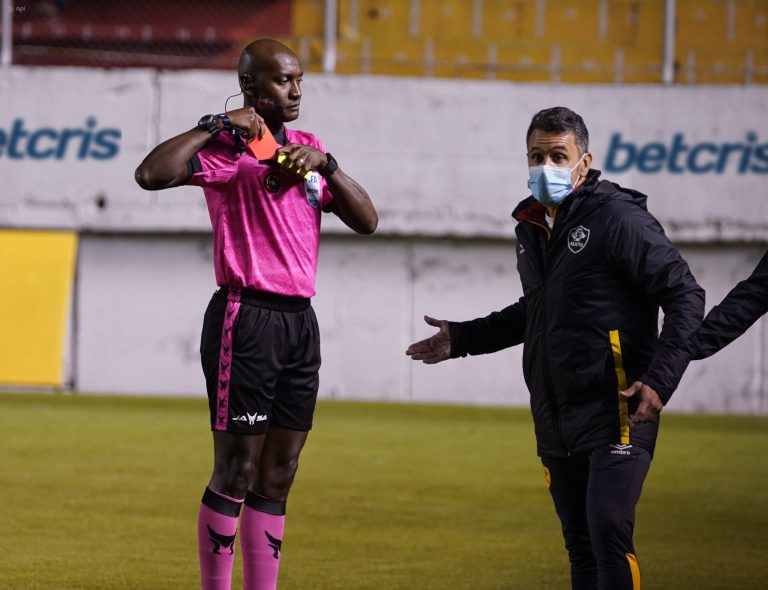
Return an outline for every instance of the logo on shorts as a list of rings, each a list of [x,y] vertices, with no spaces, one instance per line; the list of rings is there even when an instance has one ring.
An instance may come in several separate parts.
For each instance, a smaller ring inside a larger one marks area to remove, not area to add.
[[[320,205],[321,185],[319,175],[318,173],[313,171],[308,174],[305,178],[304,183],[305,194],[308,202],[315,209]]]
[[[568,249],[575,254],[583,250],[589,240],[590,230],[580,225],[570,230],[568,237]]]
[[[275,193],[279,191],[281,187],[281,183],[279,175],[271,173],[265,177],[264,181],[264,185],[267,191],[271,193]]]
[[[610,451],[610,454],[615,455],[631,455],[631,451],[632,445],[611,444],[609,445],[613,450]]]
[[[267,420],[267,415],[255,413],[252,415],[247,412],[243,415],[239,415],[232,418],[232,421],[239,422],[247,422],[249,426],[253,426],[257,422],[262,422]]]

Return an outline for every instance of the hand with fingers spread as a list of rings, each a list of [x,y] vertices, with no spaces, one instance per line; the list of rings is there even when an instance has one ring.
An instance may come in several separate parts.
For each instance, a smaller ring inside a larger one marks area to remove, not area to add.
[[[630,426],[634,426],[640,423],[658,421],[660,413],[663,409],[663,404],[660,398],[654,389],[640,381],[635,381],[630,387],[620,392],[622,396],[628,399],[638,395],[639,397],[639,404],[635,413],[630,416]]]
[[[425,315],[424,320],[428,325],[439,328],[438,332],[429,338],[417,342],[410,345],[406,351],[407,355],[411,356],[412,360],[422,361],[426,364],[435,364],[451,358],[451,344],[449,330],[449,323],[445,320],[438,320]]]

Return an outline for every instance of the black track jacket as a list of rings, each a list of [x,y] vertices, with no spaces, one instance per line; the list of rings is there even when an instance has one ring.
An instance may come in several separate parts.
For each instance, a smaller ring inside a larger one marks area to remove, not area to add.
[[[517,267],[525,294],[517,303],[481,319],[450,323],[452,357],[489,353],[524,342],[523,371],[530,394],[539,456],[564,456],[604,444],[637,445],[653,453],[659,423],[645,423],[629,428],[629,417],[637,406],[637,396],[627,402],[618,392],[639,379],[654,389],[666,404],[676,388],[689,361],[704,311],[704,292],[656,219],[647,211],[645,195],[599,179],[600,171],[590,170],[586,181],[559,205],[551,233],[544,220],[545,208],[531,196],[520,203],[512,214],[517,221]],[[658,333],[658,307],[665,312],[662,333]]]
[[[706,358],[719,351],[742,334],[758,319],[768,311],[768,252],[766,252],[750,276],[736,285],[721,302],[710,311],[705,318],[700,329],[694,359],[701,359]]]

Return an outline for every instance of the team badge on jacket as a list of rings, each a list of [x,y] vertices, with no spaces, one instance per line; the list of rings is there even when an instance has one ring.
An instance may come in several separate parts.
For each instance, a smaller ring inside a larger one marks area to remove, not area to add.
[[[304,180],[304,186],[306,197],[308,202],[313,208],[317,208],[319,206],[321,193],[321,188],[320,177],[318,173],[313,171],[306,176]]]
[[[580,225],[570,230],[568,236],[568,249],[575,254],[583,250],[589,240],[590,230]]]

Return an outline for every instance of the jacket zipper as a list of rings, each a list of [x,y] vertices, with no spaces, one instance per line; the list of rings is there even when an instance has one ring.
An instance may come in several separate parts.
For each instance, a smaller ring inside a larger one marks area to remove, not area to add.
[[[548,228],[544,228],[547,233],[547,241],[542,260],[543,264],[542,281],[543,308],[542,312],[543,318],[542,342],[543,348],[543,364],[546,392],[546,396],[550,404],[553,417],[553,425],[557,442],[569,457],[571,454],[565,443],[562,428],[562,422],[556,396],[554,392],[554,386],[551,378],[548,355],[546,298],[547,294],[546,284],[548,272],[549,254],[549,249],[552,233]],[[536,226],[543,227],[536,223],[532,222]]]

